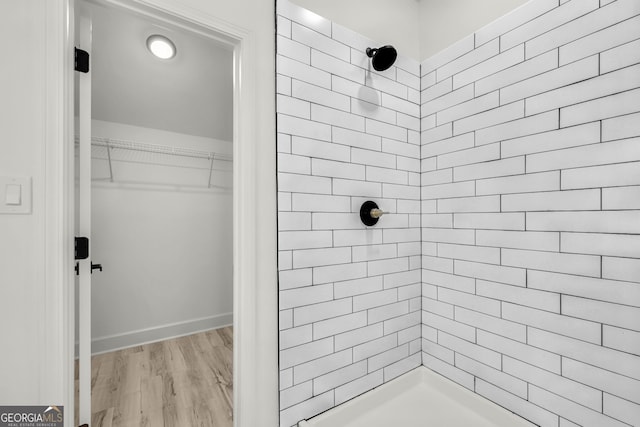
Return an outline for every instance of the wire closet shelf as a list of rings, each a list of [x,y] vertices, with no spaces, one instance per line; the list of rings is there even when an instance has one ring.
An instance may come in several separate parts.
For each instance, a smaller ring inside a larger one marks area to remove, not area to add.
[[[129,182],[151,184],[173,184],[166,181],[167,177],[179,178],[181,182],[172,183],[183,186],[229,188],[233,159],[231,155],[223,153],[134,141],[95,136],[91,137],[92,157],[94,164],[94,181],[123,182]],[[187,172],[177,173],[177,168],[181,168]],[[162,182],[156,182],[158,177],[162,177]],[[216,178],[221,182],[216,182]]]

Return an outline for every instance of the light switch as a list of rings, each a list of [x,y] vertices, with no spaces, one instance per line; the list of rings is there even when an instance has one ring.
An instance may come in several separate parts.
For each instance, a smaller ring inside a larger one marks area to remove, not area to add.
[[[9,184],[6,185],[5,200],[5,204],[9,206],[20,206],[22,202],[22,190],[20,185]]]
[[[31,177],[8,176],[0,176],[0,215],[5,214],[31,214],[32,206],[32,181]]]

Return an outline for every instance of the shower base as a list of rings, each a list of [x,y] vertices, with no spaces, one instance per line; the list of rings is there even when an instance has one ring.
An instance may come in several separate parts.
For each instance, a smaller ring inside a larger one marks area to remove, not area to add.
[[[298,427],[387,427],[391,426],[418,427],[535,427],[535,425],[480,396],[422,366],[387,383],[313,418],[299,422]]]

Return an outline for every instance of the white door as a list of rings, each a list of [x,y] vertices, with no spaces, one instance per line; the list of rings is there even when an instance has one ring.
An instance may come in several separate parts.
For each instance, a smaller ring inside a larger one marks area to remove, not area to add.
[[[77,109],[79,126],[78,167],[77,227],[78,236],[87,237],[91,243],[91,72],[75,72],[78,82],[78,104]],[[91,251],[89,243],[89,257],[83,260],[78,260],[78,273],[79,277],[77,299],[78,303],[79,379],[79,424],[91,426],[91,276],[92,272]],[[91,18],[79,8],[80,14],[76,28],[79,44],[77,48],[91,53]]]

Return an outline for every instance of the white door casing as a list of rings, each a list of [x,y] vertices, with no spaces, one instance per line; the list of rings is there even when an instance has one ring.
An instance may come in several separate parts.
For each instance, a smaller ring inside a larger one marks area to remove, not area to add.
[[[78,235],[89,239],[89,255],[87,259],[77,261],[79,278],[78,287],[78,339],[79,343],[78,358],[79,380],[78,384],[79,392],[79,425],[87,424],[91,426],[91,282],[92,269],[91,236],[91,66],[88,73],[76,72],[76,77],[79,81],[78,88],[79,153],[78,158]],[[91,22],[91,17],[79,7],[80,16],[78,22],[79,48],[91,54],[92,35]]]
[[[234,142],[233,199],[234,221],[233,229],[234,323],[234,421],[235,427],[278,426],[277,290],[275,150],[275,91],[269,99],[259,96],[259,78],[265,87],[274,87],[275,76],[273,68],[261,66],[268,54],[271,62],[275,56],[273,48],[266,52],[257,52],[259,43],[254,29],[236,25],[173,0],[102,0],[104,4],[121,7],[190,28],[203,29],[213,37],[225,40],[234,46]],[[62,334],[67,349],[73,348],[74,297],[72,291],[66,301],[65,327]],[[72,187],[68,185],[63,189],[64,211],[64,224],[60,223],[56,232],[67,232],[74,216]],[[67,372],[65,390],[67,418],[64,427],[73,427],[73,369]],[[63,150],[60,155],[65,180],[72,180],[73,151]],[[73,112],[73,96],[67,95],[62,121],[68,123]],[[73,27],[65,36],[68,48],[73,49]],[[66,262],[63,269],[67,277],[72,277],[73,263]],[[56,0],[73,10],[74,0]],[[67,62],[66,77],[75,72]],[[274,113],[269,116],[257,111],[261,108]],[[272,135],[264,135],[264,129],[272,130]],[[218,7],[227,7],[223,2]]]

